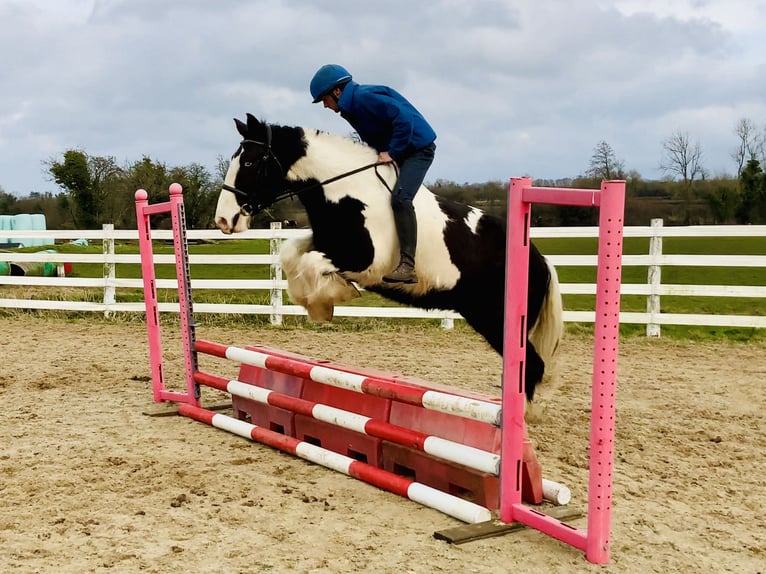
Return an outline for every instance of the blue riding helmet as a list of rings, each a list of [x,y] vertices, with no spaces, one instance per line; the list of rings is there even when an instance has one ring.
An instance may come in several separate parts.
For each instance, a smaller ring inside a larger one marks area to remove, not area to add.
[[[313,99],[313,103],[317,103],[328,93],[337,86],[342,85],[352,80],[352,76],[344,67],[334,64],[328,64],[323,66],[316,72],[311,81],[310,86],[311,95]]]

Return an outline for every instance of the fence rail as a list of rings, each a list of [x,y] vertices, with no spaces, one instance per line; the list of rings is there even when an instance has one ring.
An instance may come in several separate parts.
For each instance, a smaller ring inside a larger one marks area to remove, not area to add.
[[[766,255],[733,255],[667,254],[662,251],[662,238],[679,237],[766,237],[766,226],[710,226],[664,227],[661,220],[653,220],[651,226],[624,227],[624,237],[650,238],[649,254],[623,255],[622,267],[639,266],[648,268],[646,283],[622,283],[621,294],[647,297],[646,312],[620,312],[620,322],[646,325],[648,336],[659,336],[661,325],[711,326],[757,328],[766,328],[766,315],[685,314],[662,312],[660,305],[662,296],[766,298],[766,286],[758,285],[745,286],[666,284],[661,283],[661,268],[679,266],[710,267],[766,268]],[[119,265],[140,265],[140,255],[115,253],[115,241],[137,242],[138,235],[136,230],[117,230],[106,224],[101,230],[2,231],[3,237],[12,242],[30,238],[101,241],[103,246],[102,253],[0,252],[0,262],[17,263],[83,263],[104,265],[102,277],[48,277],[0,275],[0,308],[103,312],[144,312],[144,302],[117,301],[117,292],[121,289],[142,290],[141,278],[119,278],[116,272]],[[282,292],[288,286],[281,273],[277,254],[281,240],[305,234],[305,230],[282,229],[275,225],[272,229],[251,230],[234,236],[227,236],[216,230],[187,230],[188,240],[224,241],[234,239],[261,239],[270,241],[270,254],[234,255],[190,254],[190,265],[268,265],[272,271],[270,279],[192,279],[192,288],[210,290],[261,290],[270,292],[270,304],[195,303],[194,312],[269,315],[273,324],[279,324],[284,316],[306,315],[303,307],[283,303]],[[407,307],[338,306],[334,311],[337,317],[419,318],[440,319],[446,328],[462,316],[449,311],[431,311]],[[1,297],[7,289],[3,286],[49,287],[104,290],[102,301]],[[532,238],[594,238],[598,236],[598,227],[568,227],[564,228],[532,228]],[[566,255],[546,254],[555,266],[596,267],[596,255]],[[562,294],[595,295],[596,283],[561,283]],[[564,309],[564,320],[568,322],[595,322],[595,312]],[[153,230],[154,240],[172,240],[171,230]],[[155,254],[155,263],[174,265],[173,255]],[[176,282],[172,279],[158,279],[158,289],[176,289]],[[176,303],[161,304],[161,311],[178,311]],[[755,304],[754,313],[764,305]]]

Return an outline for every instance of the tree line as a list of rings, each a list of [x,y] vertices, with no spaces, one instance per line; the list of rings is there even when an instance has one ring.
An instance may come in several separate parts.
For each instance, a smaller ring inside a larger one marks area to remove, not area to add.
[[[578,177],[555,180],[535,180],[533,185],[562,187],[597,188],[603,179],[626,179],[626,225],[647,225],[652,218],[663,218],[667,225],[718,224],[766,224],[766,175],[763,170],[766,159],[766,130],[757,130],[754,121],[744,118],[733,129],[738,143],[731,153],[737,176],[710,176],[704,166],[704,154],[699,142],[691,140],[688,133],[677,131],[663,141],[660,168],[666,176],[661,180],[645,180],[634,170],[629,171],[608,142],[600,141],[595,146],[587,169]],[[229,162],[220,156],[213,173],[197,163],[173,167],[147,157],[120,167],[114,157],[91,156],[82,150],[71,149],[64,152],[61,157],[48,160],[45,166],[53,180],[62,190],[60,194],[35,193],[19,198],[0,190],[0,214],[43,213],[49,229],[92,229],[111,222],[118,228],[132,228],[136,226],[134,194],[140,187],[148,191],[150,202],[166,201],[168,186],[175,181],[183,186],[187,225],[191,228],[212,228],[216,202]],[[429,186],[436,194],[479,207],[490,213],[505,217],[508,182],[458,183],[437,179]],[[597,214],[591,209],[560,206],[534,206],[533,215],[537,226],[595,225]],[[254,227],[267,227],[270,221],[296,221],[299,226],[308,225],[298,200],[285,200],[256,217]]]

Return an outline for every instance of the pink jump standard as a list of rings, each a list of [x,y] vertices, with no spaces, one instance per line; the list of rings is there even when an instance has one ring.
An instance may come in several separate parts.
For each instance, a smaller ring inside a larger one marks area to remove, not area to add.
[[[520,522],[584,551],[589,562],[601,564],[609,561],[615,418],[616,372],[618,349],[622,242],[625,188],[625,181],[604,181],[600,190],[552,188],[533,188],[529,178],[513,178],[511,182],[508,208],[507,267],[517,270],[514,284],[506,282],[506,294],[503,374],[503,433],[500,518],[503,522]],[[525,337],[518,335],[525,332],[526,312],[526,271],[528,267],[530,215],[532,203],[539,203],[599,208],[598,263],[591,405],[590,446],[587,531],[579,530],[522,504],[519,471],[522,459],[522,444],[513,438],[520,436],[524,425],[524,383]]]
[[[155,402],[179,402],[179,414],[310,460],[408,498],[469,523],[489,522],[489,509],[358,460],[245,421],[200,408],[200,385],[210,386],[264,404],[286,409],[327,423],[331,418],[338,427],[405,445],[446,460],[498,476],[500,522],[524,524],[584,551],[589,562],[606,563],[609,559],[609,547],[614,436],[614,408],[619,317],[623,219],[625,182],[604,182],[600,190],[533,188],[529,178],[514,178],[510,185],[506,268],[514,268],[515,283],[506,283],[506,293],[502,399],[483,400],[366,373],[333,369],[304,357],[295,361],[282,353],[238,348],[195,339],[184,209],[180,184],[170,186],[170,202],[149,205],[145,190],[135,192],[145,294],[149,348]],[[600,211],[595,334],[590,441],[590,457],[587,531],[579,530],[522,503],[522,484],[530,486],[529,447],[524,420],[524,374],[529,242],[530,212],[532,203],[598,207]],[[434,417],[452,415],[473,425],[484,425],[500,433],[499,457],[495,453],[455,444],[441,438],[277,392],[254,389],[247,384],[199,372],[196,353],[209,354],[309,382],[375,397],[371,401],[393,401],[418,407],[421,412],[438,411]],[[170,391],[165,387],[150,222],[151,214],[171,213],[185,366],[186,392]]]
[[[168,401],[187,403],[200,407],[200,391],[198,385],[194,382],[193,375],[197,368],[197,358],[193,345],[195,337],[192,311],[191,290],[188,262],[185,215],[181,184],[174,183],[170,185],[169,191],[170,199],[166,202],[149,205],[147,192],[141,188],[135,194],[137,221],[142,270],[150,360],[152,375],[154,402]],[[180,316],[180,324],[185,362],[186,393],[167,390],[164,374],[160,325],[152,242],[150,215],[170,213],[173,233]]]

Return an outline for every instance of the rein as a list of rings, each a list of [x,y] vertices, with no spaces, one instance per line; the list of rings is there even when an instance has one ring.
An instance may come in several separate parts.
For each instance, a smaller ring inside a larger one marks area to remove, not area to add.
[[[398,179],[399,171],[395,161],[383,163],[371,163],[316,183],[309,184],[296,190],[285,190],[276,194],[273,200],[267,205],[258,205],[256,210],[249,202],[241,205],[242,212],[247,215],[262,211],[269,205],[312,189],[332,183],[375,167],[375,174],[389,192],[393,194],[393,190],[377,170],[378,165],[385,165],[389,163],[393,165]],[[280,162],[273,152],[271,144],[271,126],[266,123],[266,142],[247,139],[242,140],[240,144],[251,143],[265,146],[265,151],[259,165],[272,161],[276,163],[280,170],[283,178],[285,174]],[[249,196],[246,192],[224,183],[221,188],[249,200]]]
[[[375,163],[369,164],[327,179],[320,182],[307,185],[279,199],[303,192],[311,189],[335,182],[364,171],[375,167],[375,173],[378,178],[390,193],[394,193],[392,189],[377,170],[377,166],[382,165],[393,164],[393,165],[398,177],[398,168],[394,161],[383,163]]]

